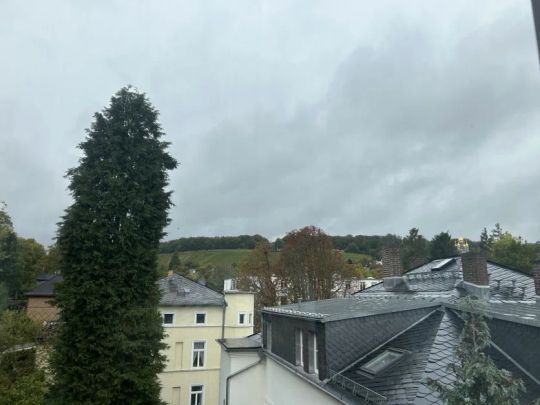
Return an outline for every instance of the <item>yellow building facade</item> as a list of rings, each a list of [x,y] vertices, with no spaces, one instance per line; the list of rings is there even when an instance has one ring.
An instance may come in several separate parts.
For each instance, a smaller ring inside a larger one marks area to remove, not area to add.
[[[243,337],[253,334],[254,298],[252,293],[233,291],[222,294],[177,274],[171,274],[159,281],[162,297],[159,309],[161,313],[166,336],[165,341],[168,347],[164,353],[167,359],[166,368],[159,376],[162,386],[161,397],[169,405],[218,405],[221,352],[221,347],[215,340],[224,338]]]

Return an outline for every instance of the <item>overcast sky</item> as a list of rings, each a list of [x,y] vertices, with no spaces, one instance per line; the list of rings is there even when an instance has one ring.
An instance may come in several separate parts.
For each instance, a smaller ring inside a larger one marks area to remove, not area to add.
[[[261,234],[273,239],[296,227],[314,224],[333,234],[404,234],[415,225],[427,238],[442,230],[476,239],[482,228],[500,222],[503,227],[532,241],[540,240],[540,74],[530,2],[522,0],[510,1],[312,1],[112,1],[83,2],[49,1],[0,1],[0,199],[5,201],[19,235],[51,244],[57,222],[70,201],[65,170],[76,165],[81,152],[75,146],[83,140],[94,113],[106,106],[113,92],[130,83],[146,93],[159,110],[171,153],[182,164],[171,176],[174,204],[167,239],[183,236]]]

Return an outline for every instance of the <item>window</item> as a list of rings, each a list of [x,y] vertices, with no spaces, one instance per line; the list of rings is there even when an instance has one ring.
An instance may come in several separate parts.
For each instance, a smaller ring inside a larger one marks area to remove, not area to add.
[[[190,391],[190,405],[201,405],[203,404],[203,400],[204,386],[202,385],[192,385]]]
[[[303,335],[302,330],[296,330],[295,336],[296,344],[296,365],[299,366],[303,366]]]
[[[247,313],[245,312],[239,312],[238,323],[240,325],[246,325],[247,323]]]
[[[199,312],[195,314],[195,324],[200,325],[206,325],[206,315],[208,315],[204,312]]]
[[[263,329],[264,337],[266,338],[265,345],[266,349],[270,351],[272,350],[272,335],[271,322],[267,320],[266,319],[263,323]]]
[[[318,374],[318,361],[317,357],[318,355],[317,342],[317,338],[315,333],[310,331],[309,336],[308,346],[309,350],[309,372],[312,373]]]
[[[378,355],[360,368],[362,370],[369,373],[373,375],[380,372],[401,358],[406,352],[398,349],[387,349],[382,353]]]
[[[249,320],[248,321],[249,325],[252,325],[253,324],[252,313],[249,313],[249,318],[248,316]]]
[[[166,325],[170,325],[174,324],[174,314],[172,313],[164,313],[163,316],[163,324]]]
[[[201,368],[205,367],[205,365],[206,341],[194,341],[193,343],[192,362],[192,367],[195,368]]]

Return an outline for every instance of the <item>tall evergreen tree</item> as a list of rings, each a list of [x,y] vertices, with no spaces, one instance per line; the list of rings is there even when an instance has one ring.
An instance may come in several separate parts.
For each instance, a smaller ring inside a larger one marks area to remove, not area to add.
[[[449,233],[450,232],[441,232],[433,237],[430,244],[430,255],[431,259],[435,259],[447,257],[454,256],[458,254],[456,246],[454,241]]]
[[[177,163],[167,152],[168,143],[161,140],[163,133],[158,122],[158,111],[151,105],[146,96],[129,87],[122,89],[112,97],[110,105],[95,116],[86,138],[80,146],[83,152],[79,166],[68,171],[73,204],[67,209],[60,225],[57,241],[62,258],[61,267],[65,282],[58,289],[57,299],[61,312],[61,324],[52,361],[55,381],[51,391],[51,402],[65,404],[160,404],[160,387],[157,375],[163,368],[164,358],[160,352],[164,347],[162,323],[157,308],[159,301],[157,262],[158,243],[168,222],[167,211],[171,204],[170,193],[164,190],[168,183],[167,171],[175,168]]]
[[[174,271],[179,271],[181,268],[181,261],[179,256],[178,251],[175,251],[172,256],[169,263],[168,268],[169,270]]]
[[[406,270],[410,269],[414,261],[420,259],[427,259],[430,253],[429,248],[429,241],[425,239],[423,235],[419,234],[419,228],[411,228],[408,235],[403,239],[402,244],[403,252],[403,256],[402,260],[404,269]]]
[[[481,233],[480,238],[480,249],[485,252],[489,252],[491,249],[492,242],[492,238],[488,234],[487,229],[484,227]]]

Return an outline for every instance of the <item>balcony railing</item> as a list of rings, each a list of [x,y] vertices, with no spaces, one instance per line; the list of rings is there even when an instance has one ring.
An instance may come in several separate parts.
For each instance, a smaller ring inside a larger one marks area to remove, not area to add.
[[[330,370],[331,377],[328,383],[336,385],[350,392],[354,396],[359,398],[371,404],[387,404],[387,398],[368,388],[332,370]]]

